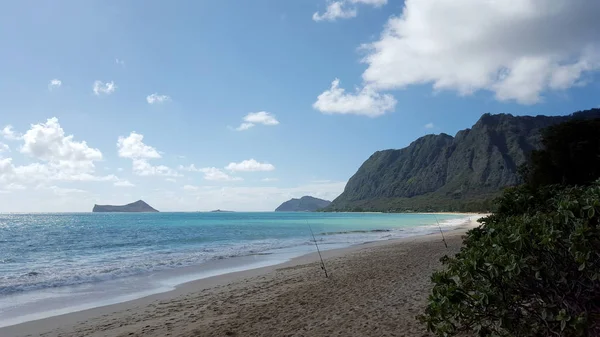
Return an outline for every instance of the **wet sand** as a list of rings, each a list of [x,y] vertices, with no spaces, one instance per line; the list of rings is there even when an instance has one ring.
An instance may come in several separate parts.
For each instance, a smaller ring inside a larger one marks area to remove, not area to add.
[[[316,254],[310,254],[280,265],[217,276],[184,284],[173,291],[123,303],[42,319],[0,329],[0,336],[333,336],[427,336],[426,328],[414,318],[423,311],[431,287],[430,274],[441,266],[439,260],[442,256],[455,254],[459,250],[466,227],[445,233],[448,249],[444,245],[439,234],[373,243],[324,252],[325,261],[330,277],[325,278]],[[475,214],[469,228],[475,225]]]

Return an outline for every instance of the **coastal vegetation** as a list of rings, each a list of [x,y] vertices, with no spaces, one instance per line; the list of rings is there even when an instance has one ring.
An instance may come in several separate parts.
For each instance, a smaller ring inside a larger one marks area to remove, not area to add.
[[[432,332],[439,336],[448,336],[469,332],[482,336],[599,336],[600,330],[600,178],[600,120],[574,120],[546,128],[541,135],[543,148],[532,152],[529,160],[520,170],[524,184],[506,189],[496,201],[496,213],[480,220],[483,225],[468,232],[460,252],[456,256],[443,258],[444,269],[433,274],[432,279],[434,286],[425,312],[420,318]]]

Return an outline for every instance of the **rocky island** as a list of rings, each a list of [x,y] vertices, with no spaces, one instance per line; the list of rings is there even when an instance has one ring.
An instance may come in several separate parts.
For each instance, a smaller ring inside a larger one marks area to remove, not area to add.
[[[275,209],[275,212],[313,212],[319,210],[328,206],[331,202],[327,200],[320,199],[309,196],[304,196],[299,199],[294,198],[283,203]]]
[[[123,205],[99,205],[95,204],[93,208],[92,212],[160,212],[155,209],[142,200],[137,201],[129,204]]]

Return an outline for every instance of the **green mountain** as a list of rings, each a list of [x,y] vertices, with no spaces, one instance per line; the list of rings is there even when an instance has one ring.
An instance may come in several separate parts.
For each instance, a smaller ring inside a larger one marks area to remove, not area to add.
[[[324,208],[328,206],[331,202],[327,200],[320,199],[309,196],[304,196],[299,199],[294,198],[283,203],[274,210],[277,212],[313,212]]]
[[[117,206],[113,205],[94,205],[92,212],[160,212],[153,208],[145,202],[141,200],[137,201],[126,205]]]
[[[365,161],[348,182],[343,193],[327,207],[325,211],[482,211],[491,209],[491,201],[503,188],[520,183],[518,167],[525,162],[531,150],[540,148],[540,129],[575,118],[583,119],[600,118],[600,108],[577,112],[568,116],[513,116],[509,114],[485,114],[469,129],[461,130],[453,137],[447,134],[427,135],[418,139],[403,149],[378,151]]]

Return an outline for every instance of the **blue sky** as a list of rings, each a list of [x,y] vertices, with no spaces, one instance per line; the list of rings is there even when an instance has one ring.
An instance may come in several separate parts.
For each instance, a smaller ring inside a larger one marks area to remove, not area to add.
[[[0,148],[0,211],[89,211],[94,203],[126,203],[142,198],[160,210],[270,210],[287,199],[307,194],[332,199],[341,192],[346,181],[375,150],[403,147],[424,134],[445,132],[451,135],[474,124],[482,113],[511,113],[516,115],[565,114],[600,105],[597,71],[600,67],[598,3],[582,0],[519,0],[511,4],[486,1],[414,0],[405,2],[393,0],[266,0],[222,1],[9,1],[0,4],[0,39],[4,48],[0,71],[0,128],[4,128]],[[246,118],[252,121],[253,127],[237,130]]]

